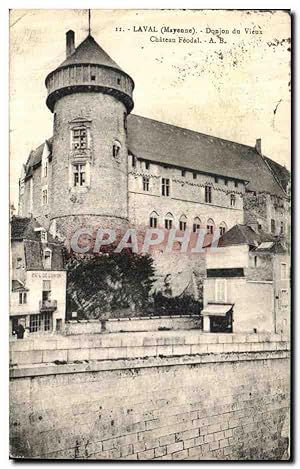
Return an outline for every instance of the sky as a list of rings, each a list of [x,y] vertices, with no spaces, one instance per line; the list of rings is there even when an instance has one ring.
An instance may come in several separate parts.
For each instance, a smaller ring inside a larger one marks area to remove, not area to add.
[[[278,10],[273,12],[210,10],[91,10],[91,34],[101,46],[135,81],[133,113],[222,138],[253,146],[257,138],[261,138],[263,153],[290,169],[291,124],[290,119],[290,17],[286,12]],[[17,206],[19,176],[30,151],[52,135],[52,115],[45,103],[46,97],[45,79],[48,73],[56,68],[65,58],[65,33],[70,29],[74,29],[76,47],[88,34],[88,10],[17,10],[10,12],[10,178],[11,200]],[[191,30],[187,32],[170,32],[164,28]],[[175,42],[159,42],[166,38],[175,38]],[[182,38],[196,42],[182,42]]]

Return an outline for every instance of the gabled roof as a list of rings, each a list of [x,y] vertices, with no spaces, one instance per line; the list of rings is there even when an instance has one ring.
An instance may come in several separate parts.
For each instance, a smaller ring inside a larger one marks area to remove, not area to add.
[[[50,152],[49,157],[51,157],[53,140],[53,136],[49,139],[45,140],[45,142],[40,145],[34,150],[31,151],[27,160],[25,167],[25,176],[27,177],[31,176],[33,168],[41,163],[45,143],[48,147],[49,151]]]
[[[26,270],[44,270],[43,263],[43,252],[45,247],[50,248],[52,253],[51,270],[64,270],[64,265],[63,244],[53,238],[49,232],[47,232],[47,236],[48,240],[47,243],[42,243],[40,231],[36,231],[37,228],[42,228],[40,224],[33,218],[29,218],[13,216],[11,220],[11,241],[18,241],[24,243],[25,260]]]
[[[35,241],[41,241],[41,236],[40,231],[45,229],[38,222],[35,218],[15,216],[13,216],[10,223],[11,225],[11,240],[14,241],[30,240]],[[58,243],[48,231],[47,233],[48,243]]]
[[[11,240],[18,240],[20,241],[25,239],[40,240],[40,233],[34,230],[35,228],[39,228],[40,224],[33,218],[27,218],[23,217],[13,216],[11,220]]]
[[[286,252],[279,239],[271,234],[265,232],[261,230],[257,232],[251,227],[246,225],[236,224],[222,236],[220,238],[218,244],[219,247],[224,247],[238,245],[248,245],[253,251],[257,252],[261,252],[282,253]]]
[[[270,167],[274,175],[280,183],[284,190],[287,191],[287,188],[290,181],[290,173],[287,169],[287,168],[281,165],[267,157],[264,157],[267,163]]]
[[[13,292],[24,291],[28,291],[28,290],[20,280],[12,279],[12,290]]]
[[[241,245],[246,244],[249,246],[255,247],[258,246],[260,239],[259,235],[250,227],[246,225],[236,224],[222,236],[220,238],[219,243],[219,247],[223,247],[235,245]]]
[[[247,189],[255,191],[264,191],[282,197],[286,195],[267,165],[263,157],[252,147],[164,123],[136,115],[128,115],[128,139],[129,149],[136,157],[157,162],[164,163],[202,172],[249,181]]]
[[[24,246],[25,258],[26,270],[44,270],[43,261],[43,251],[44,247],[42,241],[28,240],[24,240]],[[56,271],[60,270],[64,270],[64,261],[63,248],[60,243],[55,243],[47,242],[46,246],[51,249],[51,269]]]
[[[284,248],[279,240],[272,242],[264,242],[259,245],[255,250],[255,252],[261,253],[265,253],[282,254],[286,253],[286,249]]]
[[[64,67],[69,65],[78,64],[93,64],[100,65],[113,68],[122,71],[118,64],[114,61],[111,58],[94,39],[90,34],[75,50],[70,56],[66,58],[58,68]]]

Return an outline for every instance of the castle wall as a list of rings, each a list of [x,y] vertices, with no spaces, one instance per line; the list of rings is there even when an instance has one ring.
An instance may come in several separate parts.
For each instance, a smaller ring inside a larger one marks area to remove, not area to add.
[[[275,220],[275,228],[274,235],[280,235],[281,221],[284,225],[284,232],[282,236],[289,237],[289,225],[290,221],[289,204],[287,200],[283,198],[276,197],[266,193],[262,193],[246,192],[244,195],[244,221],[246,224],[255,221],[260,224],[263,231],[271,233],[271,219]]]
[[[224,183],[224,179],[218,178],[217,184],[214,177],[197,173],[195,180],[191,171],[186,171],[183,178],[180,169],[151,163],[149,169],[145,169],[145,162],[137,160],[135,168],[132,168],[129,157],[129,218],[137,226],[148,226],[151,212],[156,211],[159,216],[159,226],[164,226],[164,217],[169,212],[174,216],[174,227],[178,229],[179,219],[184,214],[187,218],[187,227],[192,230],[193,221],[195,217],[199,217],[201,221],[201,226],[206,227],[208,218],[213,218],[217,228],[221,222],[225,222],[228,229],[237,223],[243,223],[243,201],[244,185],[239,182],[236,188],[234,181],[228,179],[227,187]],[[161,178],[170,178],[170,197],[161,196]],[[205,185],[210,185],[212,189],[212,203],[205,203]],[[149,191],[143,191],[143,176],[149,176]],[[236,198],[235,208],[230,206],[230,194],[235,194]]]
[[[288,459],[289,435],[289,344],[279,335],[263,336],[255,335],[202,334],[197,331],[176,331],[160,333],[112,334],[105,336],[100,334],[73,337],[17,341],[12,344],[12,362],[19,366],[11,369],[10,397],[11,411],[10,455],[14,457],[77,459],[188,460],[253,460],[264,459],[273,460]]]

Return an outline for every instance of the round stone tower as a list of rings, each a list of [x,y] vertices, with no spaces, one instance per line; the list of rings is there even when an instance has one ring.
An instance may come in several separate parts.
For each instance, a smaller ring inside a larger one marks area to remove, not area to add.
[[[127,116],[133,108],[132,94],[135,82],[107,55],[90,34],[76,49],[74,43],[74,31],[68,31],[66,35],[66,46],[67,56],[65,61],[47,76],[46,83],[48,94],[46,104],[54,115],[53,126],[52,167],[49,191],[51,210],[51,223],[55,230],[68,237],[81,227],[96,227],[125,228],[128,223],[127,123]]]

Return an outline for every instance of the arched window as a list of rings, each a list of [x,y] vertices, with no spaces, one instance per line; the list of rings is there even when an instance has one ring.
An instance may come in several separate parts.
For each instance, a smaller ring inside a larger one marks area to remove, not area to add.
[[[193,232],[197,232],[201,227],[201,221],[199,217],[195,217],[193,223]]]
[[[157,228],[158,224],[158,220],[159,214],[158,216],[157,212],[153,211],[150,215],[149,220],[149,226],[152,228]]]
[[[220,223],[219,228],[220,236],[224,235],[227,230],[227,226],[225,222],[224,221]]]
[[[187,227],[187,217],[184,215],[182,215],[179,220],[179,230],[181,231],[185,231]]]
[[[208,219],[207,224],[207,234],[213,234],[215,229],[215,224],[213,220],[213,219],[209,218],[211,219]]]
[[[112,149],[112,154],[114,158],[118,158],[120,154],[121,145],[119,141],[114,141]]]
[[[172,228],[173,224],[173,215],[171,213],[167,213],[165,217],[165,228],[169,230],[170,229]]]

